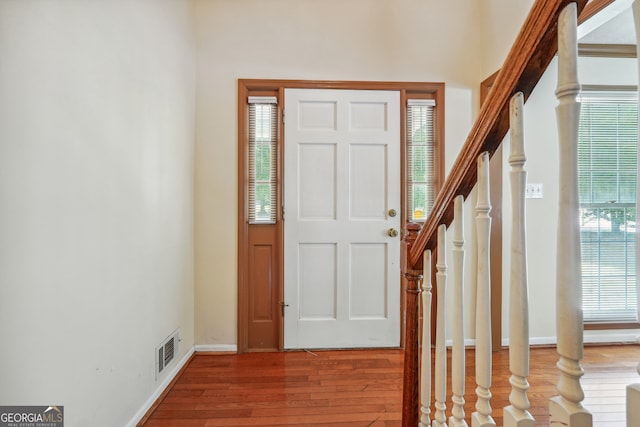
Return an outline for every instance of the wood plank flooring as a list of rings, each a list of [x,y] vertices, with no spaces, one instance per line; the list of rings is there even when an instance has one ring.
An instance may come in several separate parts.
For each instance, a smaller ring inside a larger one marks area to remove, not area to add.
[[[279,426],[330,426],[369,427],[400,426],[403,352],[399,350],[343,350],[331,351],[268,353],[252,353],[240,355],[224,355],[196,354],[155,409],[140,426],[148,427]],[[583,363],[586,372],[582,382],[586,397],[585,406],[594,414],[594,426],[623,427],[625,418],[625,388],[627,384],[640,383],[636,367],[640,359],[640,345],[586,347]],[[531,369],[529,397],[531,401],[531,412],[538,426],[548,426],[548,399],[557,394],[554,385],[557,377],[555,348],[532,348],[531,353]],[[508,351],[494,352],[493,361],[494,382],[492,388],[493,418],[502,426],[502,407],[508,405],[509,386]],[[466,415],[467,421],[475,405],[474,351],[469,349],[467,353]],[[449,417],[451,404],[449,399],[447,413]]]

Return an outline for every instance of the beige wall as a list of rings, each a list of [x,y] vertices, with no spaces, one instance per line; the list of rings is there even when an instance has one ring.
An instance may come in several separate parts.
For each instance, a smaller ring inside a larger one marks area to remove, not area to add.
[[[446,82],[446,171],[451,166],[477,112],[479,82],[500,66],[532,1],[385,0],[135,0],[1,0],[0,5],[0,286],[0,336],[4,344],[0,368],[0,402],[4,404],[54,403],[66,405],[68,425],[114,426],[133,421],[161,384],[154,379],[154,347],[178,326],[182,330],[181,358],[196,344],[226,350],[236,346],[237,160],[237,78],[423,81]],[[530,265],[533,336],[544,338],[555,334],[551,308],[554,230],[545,219],[554,211],[557,194],[552,174],[555,128],[552,106],[553,76],[547,75],[527,106],[529,178],[545,184],[545,199],[528,205]],[[590,75],[584,81],[591,84],[601,77]],[[613,67],[617,73],[629,65]]]
[[[196,344],[230,350],[236,343],[237,162],[236,107],[236,82],[238,78],[429,81],[446,82],[446,171],[450,169],[478,110],[478,88],[481,81],[500,67],[534,1],[485,0],[481,2],[404,0],[392,2],[357,0],[328,0],[320,2],[287,0],[194,0],[198,46],[195,203],[196,300]],[[536,254],[530,262],[533,337],[546,342],[555,337],[553,306],[548,303],[553,287],[555,229],[544,225],[557,200],[552,176],[556,136],[552,74],[546,76],[527,108],[528,123],[549,123],[546,127],[529,124],[528,145],[533,160],[528,163],[530,182],[544,181],[546,195],[543,202],[529,202],[529,254]],[[466,205],[467,217],[467,250],[475,244],[472,215],[475,202],[473,193]],[[475,259],[470,252],[466,259],[467,297],[474,293]],[[510,222],[504,223],[505,237],[504,249],[508,251]],[[508,253],[505,253],[504,285],[508,285]],[[467,336],[473,337],[473,321],[467,317]],[[505,180],[505,216],[509,197],[509,183]],[[508,180],[508,166],[505,154],[505,179]],[[503,337],[507,337],[509,326],[505,323]],[[503,319],[509,319],[505,303]]]
[[[179,360],[193,347],[193,143],[195,60],[189,3],[180,1],[130,0],[1,0],[0,7],[0,335],[2,346],[0,369],[0,402],[4,405],[65,405],[66,426],[125,426],[161,384],[154,379],[155,347],[179,326],[183,338]]]
[[[502,65],[512,45],[513,41],[520,30],[534,2],[534,0],[482,0],[481,15],[483,26],[480,36],[482,40],[483,48],[482,62],[481,63],[482,75],[486,77],[497,71]]]
[[[293,0],[195,0],[195,9],[198,50],[195,204],[196,302],[196,344],[211,346],[236,345],[237,179],[236,91],[238,78],[423,81],[446,82],[446,161],[449,168],[470,127],[481,74],[477,16],[479,3],[460,0],[449,1],[401,0],[395,1],[343,0],[303,1]]]

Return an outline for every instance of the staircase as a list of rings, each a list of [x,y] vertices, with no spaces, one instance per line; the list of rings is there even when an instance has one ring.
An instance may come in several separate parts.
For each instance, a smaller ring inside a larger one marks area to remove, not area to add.
[[[489,160],[509,130],[512,201],[510,305],[510,405],[504,409],[504,426],[533,427],[536,422],[528,411],[529,337],[527,289],[525,215],[526,160],[523,131],[523,106],[554,56],[558,55],[557,122],[560,145],[559,200],[556,285],[558,361],[555,368],[558,372],[558,395],[549,401],[551,426],[592,426],[592,416],[582,405],[584,394],[581,388],[583,343],[582,294],[580,275],[580,232],[578,223],[577,142],[580,106],[576,100],[580,87],[577,76],[577,21],[588,0],[536,0],[484,103],[479,115],[434,204],[433,210],[422,228],[416,224],[407,224],[403,246],[403,275],[406,281],[406,309],[403,402],[403,426],[466,426],[469,419],[473,427],[496,426],[491,416],[491,291],[489,269],[489,238],[491,206],[489,195]],[[475,213],[477,247],[471,253],[477,256],[477,293],[474,311],[463,306],[463,261],[466,254],[463,221],[464,200],[477,185]],[[463,315],[475,311],[477,402],[472,413],[464,401],[465,359]],[[627,426],[640,426],[640,383],[627,388]],[[419,313],[431,313],[434,302],[437,315],[435,330],[435,364],[431,359],[431,317],[425,314],[421,325]],[[446,233],[453,233],[453,266],[450,274],[446,263]],[[445,332],[450,327],[453,336],[451,370],[447,368]],[[454,306],[445,306],[445,287],[452,287]],[[447,375],[451,375],[452,393],[451,403],[446,401]],[[435,270],[437,301],[432,302],[432,269]],[[453,325],[444,325],[447,311],[453,312]],[[634,5],[636,17],[640,16],[639,8]]]

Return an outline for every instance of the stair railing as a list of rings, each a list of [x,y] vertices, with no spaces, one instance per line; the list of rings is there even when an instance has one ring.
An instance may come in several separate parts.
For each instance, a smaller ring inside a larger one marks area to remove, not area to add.
[[[438,319],[436,331],[434,420],[430,421],[431,369],[429,344],[423,346],[422,357],[418,351],[418,306],[424,267],[430,266],[432,249],[436,251],[437,296],[443,295],[448,273],[444,259],[446,227],[454,222],[454,286],[456,294],[463,274],[462,200],[478,184],[478,202],[476,208],[478,271],[476,318],[476,410],[471,415],[472,427],[495,426],[491,413],[491,335],[489,261],[489,237],[490,215],[488,168],[489,159],[511,127],[512,152],[510,158],[514,204],[513,212],[512,249],[511,305],[510,368],[512,389],[509,406],[504,411],[505,426],[531,427],[535,423],[528,411],[529,403],[527,396],[529,363],[524,202],[524,186],[526,181],[524,143],[522,128],[522,107],[557,51],[559,55],[559,81],[556,93],[559,103],[557,110],[560,147],[560,181],[557,298],[559,393],[549,404],[551,424],[573,427],[592,425],[591,416],[582,406],[584,395],[581,388],[582,329],[581,298],[577,181],[577,134],[579,114],[577,68],[577,16],[585,6],[587,0],[536,0],[496,80],[464,145],[435,201],[433,209],[423,228],[408,223],[403,246],[403,269],[406,284],[405,368],[403,390],[403,426],[446,426],[446,351],[444,347],[445,316],[443,302],[437,302]],[[458,337],[462,322],[456,314],[452,365],[453,407],[449,423],[453,426],[466,426],[464,404],[464,366],[460,367],[460,356],[464,361],[464,342]],[[431,278],[429,273],[424,277],[423,308],[427,314],[431,304]],[[430,315],[424,314],[423,342],[430,343]],[[425,369],[419,374],[420,358]],[[463,311],[454,307],[454,313]]]

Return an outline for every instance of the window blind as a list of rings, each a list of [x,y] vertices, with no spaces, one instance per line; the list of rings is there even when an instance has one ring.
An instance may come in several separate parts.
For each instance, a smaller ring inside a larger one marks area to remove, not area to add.
[[[277,161],[278,157],[276,140],[277,134],[277,99],[273,97],[264,97],[250,96],[248,100],[249,106],[249,136],[248,145],[249,153],[248,199],[249,223],[254,224],[260,223],[271,224],[276,222],[276,199]]]
[[[414,222],[422,222],[426,220],[432,208],[435,196],[434,183],[434,119],[435,101],[427,99],[412,99],[407,101],[407,121],[406,125],[407,139],[407,220]]]
[[[637,152],[638,136],[638,104],[636,92],[596,92],[588,91],[581,98],[581,110],[578,151],[578,176],[582,257],[583,306],[584,319],[588,322],[626,322],[638,320],[638,300],[636,266],[637,262],[636,239]]]

